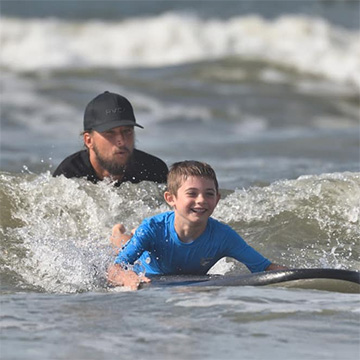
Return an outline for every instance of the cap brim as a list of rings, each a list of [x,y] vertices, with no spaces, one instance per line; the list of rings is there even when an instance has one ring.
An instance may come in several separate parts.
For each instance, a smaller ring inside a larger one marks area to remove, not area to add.
[[[142,128],[144,127],[135,122],[130,120],[121,120],[123,121],[119,121],[107,122],[106,124],[102,124],[92,128],[91,130],[94,130],[99,132],[103,132],[107,131],[116,127],[125,126],[134,126]]]

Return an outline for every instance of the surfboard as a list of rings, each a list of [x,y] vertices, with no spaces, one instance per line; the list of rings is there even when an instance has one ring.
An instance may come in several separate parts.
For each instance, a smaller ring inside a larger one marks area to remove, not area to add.
[[[202,276],[180,275],[164,275],[152,277],[151,286],[159,287],[166,286],[216,287],[231,286],[278,286],[290,288],[312,289],[319,290],[349,293],[360,293],[360,272],[348,270],[315,268],[313,269],[296,269],[268,271],[250,274],[232,275],[206,275]]]

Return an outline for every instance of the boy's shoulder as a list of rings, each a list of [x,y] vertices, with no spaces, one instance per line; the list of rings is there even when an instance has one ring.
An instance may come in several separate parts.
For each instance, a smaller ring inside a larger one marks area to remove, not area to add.
[[[164,233],[165,229],[169,227],[173,222],[171,218],[173,212],[169,211],[155,215],[150,217],[144,218],[142,222],[138,227],[135,232],[135,237],[145,237],[149,236],[150,238],[154,236],[157,237]]]
[[[174,215],[174,212],[172,211],[166,211],[168,212],[164,212],[145,219],[144,222],[145,223],[151,226],[155,226],[161,224],[166,224],[173,219]]]
[[[229,225],[222,222],[212,217],[209,217],[208,222],[208,226],[210,227],[215,231],[221,232],[225,234],[226,233],[235,231]]]

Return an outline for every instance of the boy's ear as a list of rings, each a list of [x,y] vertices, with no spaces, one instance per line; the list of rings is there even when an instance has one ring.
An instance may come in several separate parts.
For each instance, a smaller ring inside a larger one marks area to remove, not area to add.
[[[221,198],[221,194],[219,192],[217,195],[217,200],[216,204],[218,204],[218,203]]]
[[[172,207],[174,206],[174,195],[168,191],[165,191],[164,196],[165,201]]]

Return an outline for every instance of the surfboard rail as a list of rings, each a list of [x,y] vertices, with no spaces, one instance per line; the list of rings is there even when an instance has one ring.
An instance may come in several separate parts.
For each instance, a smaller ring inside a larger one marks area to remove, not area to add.
[[[217,283],[222,282],[222,286],[233,286],[246,285],[257,286],[266,285],[288,281],[308,279],[335,279],[345,281],[349,281],[355,283],[360,284],[360,272],[336,269],[329,269],[315,268],[313,269],[300,269],[278,270],[268,271],[240,276],[225,276],[221,279],[208,280],[214,287]]]
[[[236,275],[211,275],[199,276],[183,275],[185,276],[177,275],[169,276],[165,275],[152,278],[152,285],[159,286],[190,286],[194,287],[199,286],[203,287],[230,286],[259,286],[274,285],[281,286],[283,283],[287,287],[294,287],[344,292],[360,292],[360,272],[351,270],[318,268],[300,268],[300,269],[274,270],[257,273]],[[335,284],[341,284],[341,287]]]

